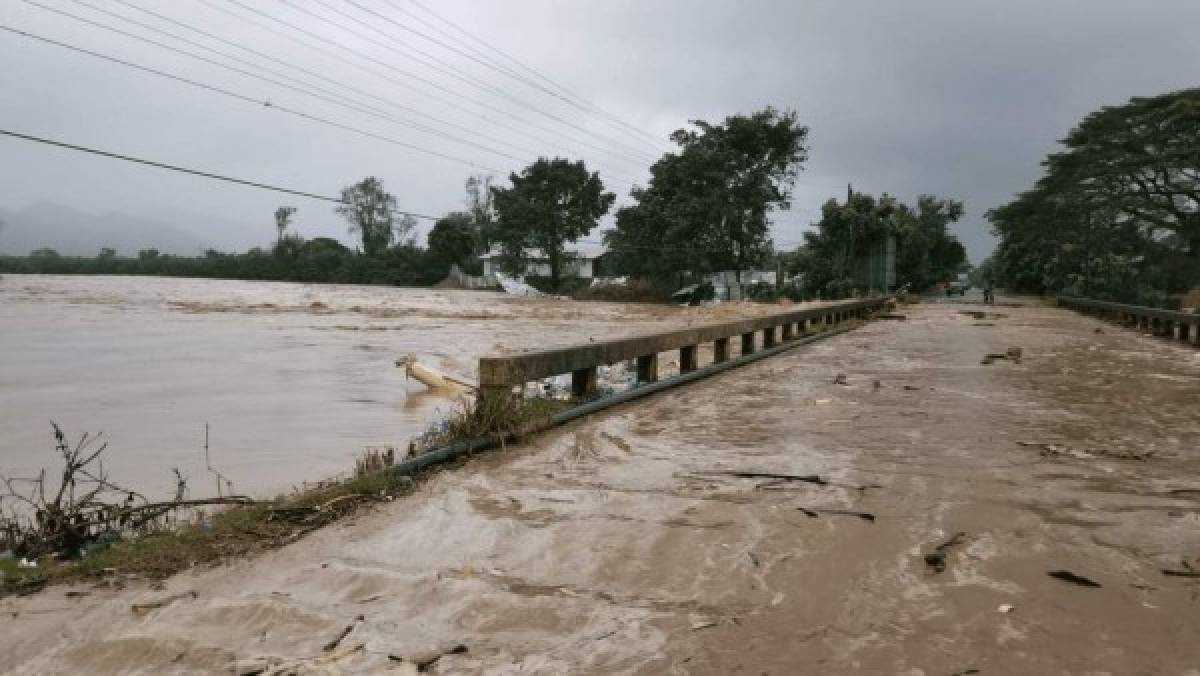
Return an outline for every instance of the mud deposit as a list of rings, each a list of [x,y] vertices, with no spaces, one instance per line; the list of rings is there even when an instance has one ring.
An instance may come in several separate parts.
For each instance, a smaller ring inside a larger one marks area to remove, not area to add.
[[[441,657],[431,673],[538,674],[1187,674],[1200,665],[1200,580],[1160,572],[1200,565],[1200,352],[1114,328],[1097,335],[1095,321],[1049,308],[1011,308],[985,327],[948,304],[907,308],[908,322],[883,322],[618,409],[434,476],[410,496],[254,560],[177,576],[157,590],[140,583],[123,590],[77,586],[86,596],[69,598],[61,587],[31,598],[4,600],[0,649],[10,673],[219,673],[235,660],[266,656],[349,673],[385,673],[397,657],[465,643],[468,652]],[[315,660],[350,625],[340,645],[361,648],[326,664]],[[740,476],[729,472],[819,475],[823,483]],[[1021,347],[1021,360],[982,365],[981,355]],[[134,615],[131,604],[177,597],[163,607]],[[1052,571],[1067,571],[1100,586],[1084,586]]]
[[[212,484],[203,459],[204,425],[210,423],[212,463],[243,492],[262,496],[348,471],[364,446],[403,446],[453,403],[405,380],[392,362],[409,353],[433,368],[474,379],[478,356],[646,332],[714,319],[731,308],[704,309],[515,298],[496,293],[162,278],[4,275],[0,280],[0,474],[32,477],[53,458],[52,418],[71,434],[107,432],[106,469],[125,485],[159,496],[174,493],[173,466],[182,469],[197,496],[209,494]],[[745,306],[737,312],[773,310],[772,306]]]

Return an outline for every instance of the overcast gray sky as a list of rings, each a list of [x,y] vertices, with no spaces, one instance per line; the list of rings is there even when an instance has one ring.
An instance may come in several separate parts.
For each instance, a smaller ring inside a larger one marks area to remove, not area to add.
[[[621,196],[646,177],[647,160],[667,147],[666,136],[692,118],[714,119],[767,106],[796,110],[811,130],[811,157],[796,186],[793,211],[776,215],[774,235],[782,249],[794,246],[822,203],[852,182],[856,189],[911,199],[921,192],[962,199],[968,214],[957,230],[975,261],[988,253],[993,243],[981,214],[1037,179],[1039,161],[1081,116],[1101,106],[1198,84],[1200,4],[1197,0],[812,1],[420,0],[436,12],[589,103],[572,106],[527,83],[554,88],[460,33],[410,0],[123,0],[41,0],[37,3],[172,45],[268,78],[317,91],[317,98],[135,40],[17,0],[1,0],[0,23],[273,103],[272,107],[239,100],[0,31],[0,128],[330,195],[366,174],[380,176],[404,208],[435,216],[462,206],[464,178],[473,171],[506,174],[542,154],[581,157]],[[0,137],[0,207],[14,210],[44,200],[95,212],[115,210],[141,217],[177,216],[191,228],[211,217],[207,241],[232,247],[271,240],[274,207],[293,203],[302,234],[346,237],[328,204],[182,176]],[[248,62],[241,64],[86,6],[82,3],[156,27]],[[274,61],[138,11],[138,6],[268,56]],[[279,105],[323,118],[343,128],[281,113]],[[589,111],[600,107],[659,141]],[[519,79],[477,62],[505,64]],[[412,31],[421,31],[456,50],[426,40]],[[344,126],[389,139],[369,138]]]

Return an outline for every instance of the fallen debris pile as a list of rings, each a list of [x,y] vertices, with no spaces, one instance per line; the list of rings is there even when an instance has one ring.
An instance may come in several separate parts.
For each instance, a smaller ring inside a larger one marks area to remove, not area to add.
[[[101,456],[108,447],[100,438],[86,433],[73,445],[68,442],[62,429],[52,421],[56,451],[62,463],[57,489],[50,485],[45,468],[34,478],[2,478],[6,491],[0,495],[0,506],[10,502],[9,512],[0,516],[0,548],[10,550],[14,556],[30,561],[49,556],[65,559],[77,559],[126,535],[154,531],[168,526],[172,517],[202,507],[222,505],[248,505],[254,502],[250,497],[233,495],[201,499],[186,499],[186,479],[176,469],[177,487],[174,499],[165,501],[151,501],[138,492],[121,487],[110,479],[104,469]]]
[[[351,478],[320,483],[313,488],[261,502],[239,495],[196,500],[185,499],[186,481],[179,473],[175,500],[152,503],[138,493],[120,488],[107,477],[98,461],[105,447],[87,435],[72,447],[56,425],[57,449],[64,462],[61,485],[54,491],[49,490],[44,470],[37,479],[3,479],[8,492],[0,495],[3,503],[15,503],[0,519],[0,553],[7,549],[12,559],[0,558],[0,595],[35,593],[50,583],[98,577],[106,584],[121,586],[128,577],[162,578],[200,564],[218,562],[287,544],[356,510],[361,505],[389,499],[412,488],[412,478],[393,475],[389,468],[394,454],[374,450],[358,462],[360,473]],[[155,606],[132,609],[137,613],[153,610]]]
[[[981,362],[984,365],[989,365],[996,361],[1003,360],[1009,360],[1019,365],[1022,361],[1023,350],[1019,347],[1011,347],[1004,353],[990,353],[985,355]]]
[[[862,512],[850,510],[821,508],[815,508],[797,507],[797,509],[810,518],[818,518],[820,514],[852,516],[873,523],[876,519],[876,515],[866,512]]]
[[[925,554],[924,559],[925,564],[936,573],[940,573],[944,572],[947,566],[947,554],[949,550],[965,542],[966,536],[966,532],[958,532],[954,536],[935,547],[933,551]]]

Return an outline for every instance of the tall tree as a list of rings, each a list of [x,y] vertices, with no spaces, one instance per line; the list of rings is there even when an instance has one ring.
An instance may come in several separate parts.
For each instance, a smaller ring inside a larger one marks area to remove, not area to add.
[[[1146,98],[1134,98],[1122,105],[1106,107],[1087,115],[1061,142],[1064,149],[1043,161],[1044,175],[1030,190],[987,214],[1000,241],[995,256],[996,273],[1004,285],[1022,291],[1064,291],[1109,297],[1130,302],[1163,302],[1167,293],[1200,283],[1200,89],[1189,89]]]
[[[277,243],[282,242],[286,229],[290,225],[292,216],[297,212],[296,207],[286,206],[281,206],[274,211],[275,224],[277,231]]]
[[[721,270],[744,270],[761,263],[770,252],[769,215],[772,210],[788,208],[795,177],[807,158],[808,128],[798,123],[796,114],[768,108],[750,115],[731,115],[718,125],[696,119],[692,129],[679,129],[670,137],[680,150],[666,154],[651,167],[649,185],[631,191],[636,204],[618,210],[616,229],[605,234],[615,267],[624,273],[665,277],[686,273],[700,274]]]
[[[490,248],[495,221],[494,201],[492,192],[493,176],[484,174],[475,174],[468,177],[465,183],[467,213],[471,216],[472,221],[477,232],[477,254],[483,254]]]
[[[368,256],[376,256],[382,254],[393,242],[395,235],[394,229],[397,200],[384,189],[383,182],[375,177],[368,177],[353,185],[345,188],[341,192],[342,203],[335,208],[336,213],[344,217],[349,224],[349,232],[360,234],[363,253]]]
[[[476,254],[478,249],[478,231],[475,225],[473,215],[466,212],[453,212],[436,221],[428,236],[428,251],[441,269],[456,264],[464,267]]]
[[[948,226],[962,218],[964,205],[958,201],[938,198],[931,195],[920,195],[915,210],[901,204],[893,224],[897,247],[896,268],[897,283],[916,291],[925,290],[940,282],[952,279],[966,261],[966,252],[960,241],[948,231]]]
[[[822,218],[816,225],[816,231],[806,233],[803,255],[799,257],[800,267],[794,271],[803,275],[809,292],[831,298],[838,298],[849,294],[856,288],[866,285],[856,278],[862,263],[885,244],[887,238],[895,234],[897,219],[911,218],[911,210],[886,193],[878,199],[868,194],[850,191],[844,204],[830,198],[822,207]]]
[[[540,158],[520,173],[510,174],[510,188],[491,187],[497,217],[495,235],[509,260],[522,261],[527,249],[538,249],[549,262],[552,284],[557,286],[561,280],[566,243],[575,241],[591,232],[596,227],[598,219],[607,212],[616,196],[606,191],[597,173],[589,173],[583,161],[573,162],[560,158]]]

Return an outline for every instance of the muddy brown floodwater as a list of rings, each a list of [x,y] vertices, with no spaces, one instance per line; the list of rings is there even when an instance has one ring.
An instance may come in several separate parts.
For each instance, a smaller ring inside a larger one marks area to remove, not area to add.
[[[111,477],[125,485],[150,494],[174,494],[173,467],[181,468],[197,498],[212,491],[203,451],[205,422],[210,424],[211,461],[241,492],[262,496],[348,471],[364,446],[404,446],[454,403],[405,380],[393,362],[410,353],[429,366],[474,379],[478,356],[664,329],[710,319],[730,309],[577,302],[518,298],[492,293],[342,285],[316,285],[144,277],[5,275],[0,278],[0,474],[31,477],[54,460],[51,418],[74,439],[83,433],[105,432],[111,448],[103,456]],[[771,306],[749,306],[738,311],[768,311]]]
[[[234,659],[312,657],[351,623],[346,643],[364,648],[326,667],[357,674],[387,671],[389,658],[462,642],[469,651],[441,658],[431,672],[498,674],[1196,674],[1200,659],[1200,579],[1162,574],[1200,565],[1200,352],[1050,308],[1002,308],[1003,317],[973,318],[953,304],[907,307],[908,321],[882,322],[598,415],[434,476],[409,496],[256,559],[175,576],[159,591],[140,584],[121,591],[75,587],[90,594],[70,599],[60,587],[30,598],[4,600],[0,649],[10,673],[198,673],[223,671]],[[734,477],[720,471],[818,474],[825,484]],[[130,604],[191,591],[169,605],[135,616]],[[1020,346],[1022,359],[981,364],[982,356]],[[1100,585],[1084,586],[1047,574],[1064,570]]]

